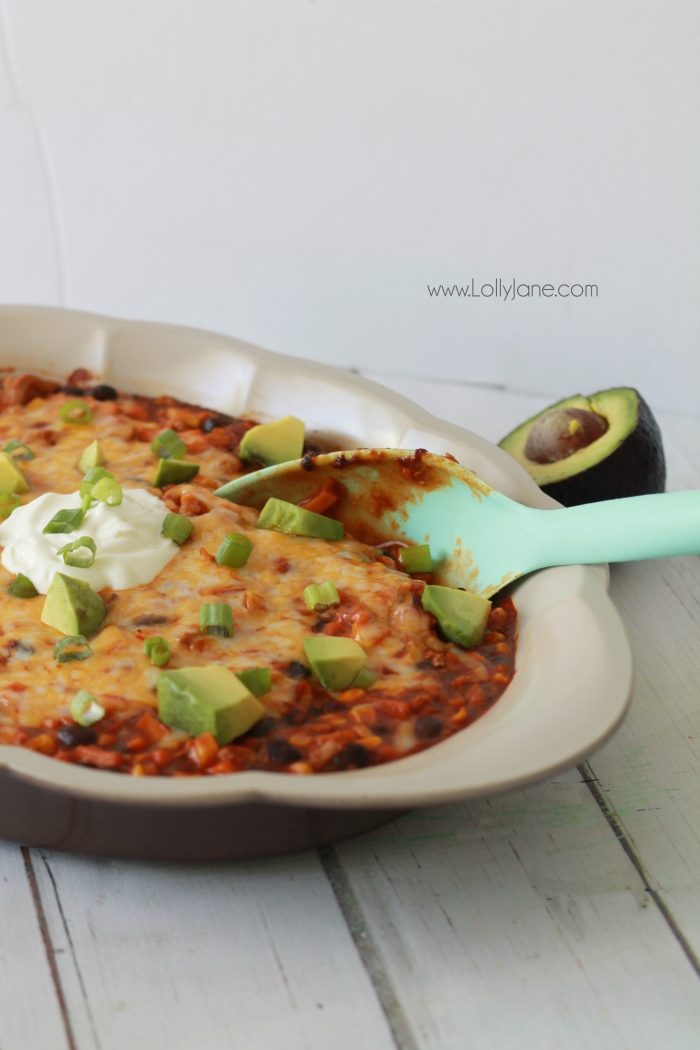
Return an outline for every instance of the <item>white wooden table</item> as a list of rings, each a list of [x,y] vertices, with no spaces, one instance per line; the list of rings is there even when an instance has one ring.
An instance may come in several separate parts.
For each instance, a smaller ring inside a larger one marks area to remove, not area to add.
[[[412,813],[379,831],[331,849],[282,859],[201,867],[142,864],[57,854],[0,843],[0,1050],[322,1050],[390,1050],[584,1050],[680,1050],[700,1047],[700,561],[696,557],[616,567],[611,590],[628,628],[636,664],[636,685],[630,715],[611,741],[580,768],[508,796]],[[494,439],[547,403],[536,396],[444,383],[384,379],[434,412]],[[661,415],[672,488],[700,487],[700,418]]]

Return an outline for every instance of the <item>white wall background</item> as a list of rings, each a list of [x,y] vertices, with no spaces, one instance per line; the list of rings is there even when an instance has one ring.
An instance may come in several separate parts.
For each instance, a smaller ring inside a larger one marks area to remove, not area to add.
[[[492,383],[548,394],[587,392],[618,383],[636,384],[657,407],[700,411],[700,249],[698,203],[700,180],[700,8],[694,0],[467,0],[0,0],[0,300],[57,303],[129,316],[176,321],[222,330],[281,351],[376,371]],[[425,285],[515,277],[526,282],[595,282],[599,298],[504,301],[430,299]]]

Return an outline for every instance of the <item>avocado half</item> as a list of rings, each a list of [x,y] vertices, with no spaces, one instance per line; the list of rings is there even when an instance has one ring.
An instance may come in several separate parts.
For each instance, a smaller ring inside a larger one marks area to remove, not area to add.
[[[665,459],[660,429],[649,407],[637,390],[626,386],[598,392],[589,396],[576,395],[557,402],[519,426],[500,441],[499,445],[525,468],[542,490],[566,506],[664,491],[666,476]]]

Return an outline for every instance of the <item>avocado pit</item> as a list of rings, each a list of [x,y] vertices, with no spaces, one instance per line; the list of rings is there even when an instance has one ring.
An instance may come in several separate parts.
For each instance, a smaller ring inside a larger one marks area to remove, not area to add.
[[[590,445],[608,431],[608,420],[598,413],[579,408],[554,408],[541,415],[530,429],[524,451],[527,458],[536,463],[552,463],[557,462]]]
[[[649,407],[638,391],[631,387],[615,387],[586,396],[577,394],[559,401],[522,423],[501,440],[500,446],[521,464],[543,491],[566,506],[665,491],[665,460],[661,432]]]

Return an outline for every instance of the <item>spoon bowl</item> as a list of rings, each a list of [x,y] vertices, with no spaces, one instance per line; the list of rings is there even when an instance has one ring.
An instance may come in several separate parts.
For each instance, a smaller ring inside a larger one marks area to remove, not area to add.
[[[419,450],[359,449],[316,455],[268,467],[231,481],[217,490],[216,495],[241,504],[261,508],[271,496],[296,504],[312,500],[311,510],[327,502],[329,515],[341,521],[355,538],[370,545],[390,541],[430,545],[437,583],[463,588],[491,597],[511,582],[536,569],[557,565],[624,561],[700,552],[700,491],[639,496],[552,510],[533,509],[511,500],[451,458]]]

